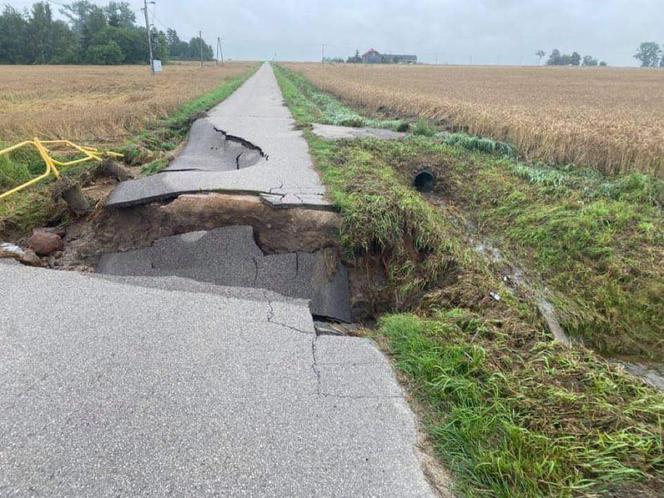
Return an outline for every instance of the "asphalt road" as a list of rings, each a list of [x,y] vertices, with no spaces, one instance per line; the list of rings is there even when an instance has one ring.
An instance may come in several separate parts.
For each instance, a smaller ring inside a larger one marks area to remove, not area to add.
[[[210,231],[188,233],[158,240],[150,248],[104,255],[97,267],[97,273],[124,276],[141,276],[152,277],[177,276],[227,287],[240,287],[266,289],[288,296],[309,300],[311,313],[317,316],[345,322],[351,322],[351,312],[347,269],[336,260],[334,271],[330,271],[330,263],[324,251],[314,253],[298,252],[264,255],[254,240],[254,233],[251,226],[229,226]]]
[[[147,250],[107,261],[121,276],[97,275],[29,268],[0,259],[0,496],[433,496],[418,457],[416,423],[388,361],[369,339],[316,335],[308,302],[332,308],[339,295],[347,302],[347,288],[335,281],[313,285],[307,264],[316,262],[314,255],[264,256],[244,226],[212,232],[189,233],[161,241]],[[192,150],[177,165],[185,169],[121,184],[111,198],[116,207],[201,187],[253,189],[255,193],[271,192],[274,203],[327,202],[300,132],[294,131],[270,66],[265,66],[208,118],[219,128],[257,144],[270,158],[234,171],[227,164],[238,149],[234,144],[223,151],[225,160],[208,164],[202,148]],[[214,148],[219,136],[208,134],[189,143]],[[186,157],[195,167],[187,170]]]
[[[306,302],[255,290],[246,292],[177,279],[122,279],[111,281],[91,275],[35,269],[0,262],[0,393],[0,496],[187,496],[215,494],[225,496],[431,496],[418,461],[414,418],[386,360],[368,339],[316,336]]]
[[[209,112],[209,117],[196,122],[192,128],[187,147],[171,169],[159,174],[122,183],[109,197],[106,205],[113,208],[144,204],[155,201],[170,199],[186,193],[211,192],[226,192],[256,194],[270,194],[266,201],[281,205],[279,198],[287,197],[286,205],[331,208],[331,203],[325,199],[325,190],[313,165],[306,142],[301,131],[295,129],[295,123],[289,110],[283,103],[283,98],[271,66],[265,63],[247,82],[232,95]],[[265,157],[250,161],[239,169],[229,167],[221,141],[216,143],[214,128],[232,136],[240,138],[260,149]]]

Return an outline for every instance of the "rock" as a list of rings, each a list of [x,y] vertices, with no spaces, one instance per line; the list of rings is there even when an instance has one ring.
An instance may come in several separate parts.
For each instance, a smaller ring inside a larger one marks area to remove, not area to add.
[[[42,256],[49,256],[57,251],[61,251],[64,247],[64,243],[60,235],[41,229],[34,230],[32,235],[28,240],[28,247],[34,250],[37,255]]]
[[[43,266],[42,262],[33,250],[26,250],[13,244],[7,243],[0,243],[0,258],[6,258],[13,259],[29,266]]]

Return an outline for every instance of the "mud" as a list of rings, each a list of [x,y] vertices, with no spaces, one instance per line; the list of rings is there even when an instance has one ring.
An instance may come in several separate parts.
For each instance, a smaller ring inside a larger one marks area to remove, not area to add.
[[[254,227],[258,244],[266,254],[297,251],[312,252],[329,247],[336,247],[341,219],[337,213],[299,208],[275,211],[255,196],[214,194],[182,195],[168,204],[153,204],[123,209],[105,210],[101,208],[93,215],[91,220],[75,223],[69,226],[65,238],[65,250],[60,260],[60,266],[69,269],[73,266],[79,269],[81,265],[94,268],[101,254],[111,252],[121,252],[148,247],[157,239],[190,232],[210,230],[231,225],[250,225]]]

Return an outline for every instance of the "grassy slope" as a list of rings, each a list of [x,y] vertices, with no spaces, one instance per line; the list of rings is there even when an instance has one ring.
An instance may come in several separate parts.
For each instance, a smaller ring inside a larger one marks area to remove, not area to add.
[[[304,129],[316,162],[343,215],[342,241],[350,257],[380,257],[388,270],[388,290],[392,307],[404,312],[381,317],[376,337],[386,341],[400,369],[406,373],[413,393],[425,408],[427,429],[441,458],[456,474],[461,493],[478,496],[506,496],[567,495],[609,492],[628,494],[661,492],[664,476],[661,421],[664,414],[664,397],[585,349],[570,350],[552,341],[530,301],[509,292],[487,262],[477,255],[465,234],[466,214],[452,201],[434,207],[409,187],[407,180],[413,167],[455,164],[455,176],[476,174],[486,161],[488,171],[502,167],[494,156],[478,155],[429,137],[419,137],[396,143],[369,141],[325,143]],[[326,113],[311,96],[320,93],[305,81],[278,67],[276,72],[285,97],[300,126],[306,127]],[[505,297],[498,303],[489,296],[494,291]]]
[[[155,173],[168,164],[167,154],[174,149],[185,139],[192,121],[200,113],[209,109],[229,96],[251,76],[258,66],[240,76],[223,80],[217,88],[183,105],[169,118],[155,122],[144,131],[131,139],[119,150],[125,155],[125,162],[132,165],[143,165],[143,174]],[[0,202],[0,239],[8,235],[13,238],[29,232],[32,228],[46,224],[50,220],[59,219],[66,215],[66,211],[61,204],[53,202],[48,187],[50,182],[46,181],[36,186],[28,189]],[[0,191],[5,191],[24,182],[43,171],[44,167],[37,153],[28,149],[11,155],[11,162],[5,157],[0,158]],[[69,168],[62,173],[75,180],[84,178],[86,171],[92,164]]]
[[[596,172],[576,168],[556,169],[520,163],[511,158],[509,146],[488,140],[452,134],[443,139],[371,144],[364,148],[391,166],[406,180],[416,167],[426,167],[437,173],[442,180],[438,195],[447,203],[453,203],[477,229],[476,237],[490,242],[501,249],[527,270],[537,286],[545,288],[549,299],[556,304],[563,327],[572,336],[605,353],[623,355],[638,355],[656,359],[664,357],[664,280],[664,217],[661,212],[664,199],[664,182],[638,173],[608,179]],[[300,88],[306,88],[307,82],[298,73],[288,73]],[[309,107],[315,107],[316,98],[302,108],[310,113],[309,119],[320,119]],[[429,134],[421,123],[414,128],[422,135]]]

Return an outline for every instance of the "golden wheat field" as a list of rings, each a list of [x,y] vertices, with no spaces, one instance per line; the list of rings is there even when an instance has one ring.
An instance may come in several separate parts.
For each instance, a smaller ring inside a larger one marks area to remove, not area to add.
[[[558,163],[572,163],[592,166],[608,173],[616,173],[637,170],[660,176],[664,175],[664,70],[654,70],[601,68],[489,67],[357,65],[356,65],[286,64],[290,68],[302,73],[316,85],[352,104],[363,106],[370,111],[384,110],[410,116],[420,116],[444,122],[455,128],[513,143],[524,157]]]
[[[252,63],[232,63],[221,66],[208,65],[202,68],[196,64],[165,65],[163,73],[151,77],[148,67],[137,66],[0,66],[0,143],[34,138],[63,138],[89,143],[118,142],[153,119],[163,117],[183,103],[217,87],[226,78],[232,78],[250,69]]]

